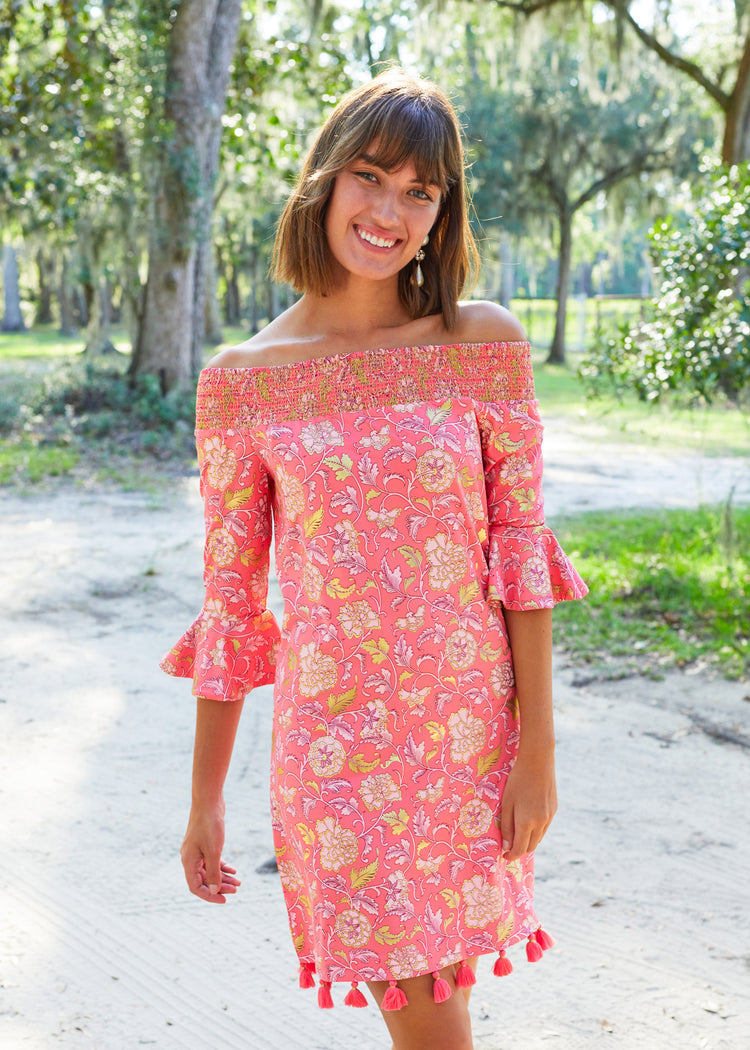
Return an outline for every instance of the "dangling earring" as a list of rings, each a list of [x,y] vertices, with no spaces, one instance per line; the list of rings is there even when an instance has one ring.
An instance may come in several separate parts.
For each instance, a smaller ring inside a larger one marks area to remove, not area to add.
[[[419,248],[415,256],[415,261],[417,262],[417,266],[415,276],[415,282],[420,289],[424,283],[424,278],[421,267],[421,263],[425,257],[424,245],[425,247],[429,241],[429,234],[427,234],[422,243],[422,247]]]

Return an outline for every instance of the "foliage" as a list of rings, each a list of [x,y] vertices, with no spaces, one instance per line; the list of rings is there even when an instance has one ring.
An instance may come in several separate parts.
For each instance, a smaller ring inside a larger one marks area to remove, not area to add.
[[[704,183],[695,189],[690,213],[661,220],[651,232],[652,251],[662,276],[661,291],[643,323],[622,326],[619,336],[601,341],[582,366],[581,375],[594,393],[606,382],[618,389],[633,388],[643,400],[656,400],[673,391],[711,401],[718,391],[734,399],[750,386],[750,164],[706,170]]]
[[[717,667],[726,677],[743,679],[750,671],[750,508],[735,509],[730,504],[693,510],[625,513],[598,513],[567,520],[555,530],[590,588],[590,595],[582,602],[564,603],[555,611],[562,642],[576,657],[615,673],[654,672],[664,666],[697,664]]]

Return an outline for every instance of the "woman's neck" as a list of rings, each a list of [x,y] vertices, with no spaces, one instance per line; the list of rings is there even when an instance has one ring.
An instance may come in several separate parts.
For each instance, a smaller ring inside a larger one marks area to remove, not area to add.
[[[409,323],[411,319],[398,294],[398,289],[396,280],[384,282],[359,281],[351,276],[332,293],[324,297],[305,295],[297,305],[298,311],[297,320],[301,328],[308,333],[316,333],[362,339],[379,330],[397,328]]]

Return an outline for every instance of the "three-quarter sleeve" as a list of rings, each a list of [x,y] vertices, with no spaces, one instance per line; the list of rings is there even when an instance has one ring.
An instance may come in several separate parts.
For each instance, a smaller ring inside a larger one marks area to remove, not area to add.
[[[512,610],[550,608],[558,602],[583,597],[588,590],[544,520],[541,479],[542,473],[542,427],[535,400],[528,399],[483,404],[479,414],[489,519],[488,556],[489,570],[487,599]]]
[[[217,700],[240,700],[255,686],[271,683],[275,677],[275,663],[280,631],[272,613],[266,608],[270,545],[272,532],[268,473],[256,450],[252,448],[246,431],[197,430],[201,492],[204,500],[206,532],[204,555],[205,600],[201,613],[159,665],[165,672],[180,677],[193,677],[193,694]]]

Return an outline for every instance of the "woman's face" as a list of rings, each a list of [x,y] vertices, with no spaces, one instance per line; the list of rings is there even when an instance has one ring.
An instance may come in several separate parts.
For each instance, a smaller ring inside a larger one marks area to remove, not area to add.
[[[441,197],[438,185],[424,185],[418,180],[413,163],[409,162],[398,170],[387,171],[375,164],[372,154],[366,152],[354,161],[336,177],[325,219],[325,228],[330,251],[343,270],[357,277],[374,280],[394,278],[405,265],[414,264],[414,257],[438,216]]]

